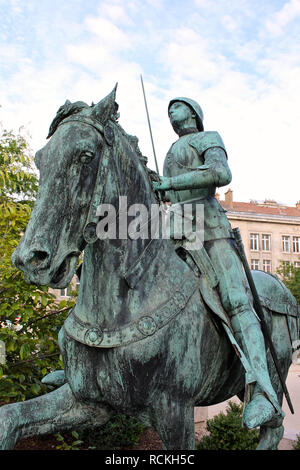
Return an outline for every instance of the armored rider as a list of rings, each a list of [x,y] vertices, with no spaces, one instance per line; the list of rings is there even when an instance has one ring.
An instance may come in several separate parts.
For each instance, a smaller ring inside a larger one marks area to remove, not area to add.
[[[235,337],[238,342],[256,375],[256,379],[250,386],[246,379],[246,387],[247,393],[243,417],[243,425],[250,429],[267,423],[276,426],[280,425],[284,414],[279,406],[277,396],[271,383],[267,366],[266,353],[264,338],[255,312],[251,301],[247,293],[249,289],[244,271],[239,257],[236,248],[231,226],[223,209],[215,197],[216,188],[224,186],[230,183],[232,177],[227,160],[227,155],[224,144],[219,134],[213,131],[205,132],[203,125],[203,112],[198,103],[191,99],[180,97],[170,101],[168,109],[169,117],[172,126],[179,138],[171,147],[165,159],[163,173],[160,184],[156,182],[152,184],[156,191],[166,191],[166,195],[172,204],[188,202],[194,204],[200,203],[204,205],[204,248],[209,257],[217,277],[217,290],[223,306],[229,317]]]

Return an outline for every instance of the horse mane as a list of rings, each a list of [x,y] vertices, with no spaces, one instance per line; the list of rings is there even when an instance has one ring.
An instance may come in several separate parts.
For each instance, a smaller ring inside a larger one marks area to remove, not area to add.
[[[138,139],[136,136],[128,134],[116,120],[115,123],[123,136],[128,139],[129,142],[131,146],[139,158],[150,179],[151,183],[154,181],[160,182],[159,177],[156,172],[152,170],[147,166],[148,160],[148,158],[144,155],[142,153],[139,147],[138,143]]]
[[[85,103],[81,101],[79,101],[72,103],[68,100],[66,100],[66,102],[58,109],[57,113],[50,126],[49,131],[47,138],[48,139],[54,134],[57,128],[62,121],[69,116],[81,112],[83,109],[91,107]]]

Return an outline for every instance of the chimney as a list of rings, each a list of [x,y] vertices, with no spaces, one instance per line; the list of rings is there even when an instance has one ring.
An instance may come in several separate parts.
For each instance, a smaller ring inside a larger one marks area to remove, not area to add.
[[[296,209],[300,210],[300,199],[296,204]]]
[[[229,207],[233,207],[233,191],[230,189],[229,188],[225,194],[225,204],[229,206]]]

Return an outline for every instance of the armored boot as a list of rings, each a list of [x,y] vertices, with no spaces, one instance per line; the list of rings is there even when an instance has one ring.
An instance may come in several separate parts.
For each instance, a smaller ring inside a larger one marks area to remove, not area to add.
[[[246,377],[246,388],[244,409],[243,416],[243,424],[246,428],[251,429],[266,423],[275,427],[279,426],[282,422],[284,415],[278,402],[278,399],[271,383],[267,365],[265,343],[256,314],[249,307],[243,306],[231,312],[231,322],[236,338],[253,369],[253,377]]]

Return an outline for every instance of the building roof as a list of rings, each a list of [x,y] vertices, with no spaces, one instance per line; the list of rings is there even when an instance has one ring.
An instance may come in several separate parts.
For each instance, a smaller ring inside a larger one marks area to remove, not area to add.
[[[222,201],[217,193],[216,196],[222,206],[228,213],[227,216],[233,219],[238,219],[242,218],[250,220],[266,220],[277,223],[292,223],[297,225],[300,224],[300,201],[297,202],[294,207],[288,206],[277,202],[273,200],[257,201],[253,200],[249,202],[239,202],[233,200],[233,191],[229,188],[225,194],[225,199]]]
[[[259,203],[254,201],[248,202],[237,202],[233,201],[229,204],[224,201],[220,200],[220,203],[225,210],[232,212],[240,212],[252,214],[271,215],[285,216],[292,217],[300,217],[300,209],[293,207],[285,206],[278,204]]]

